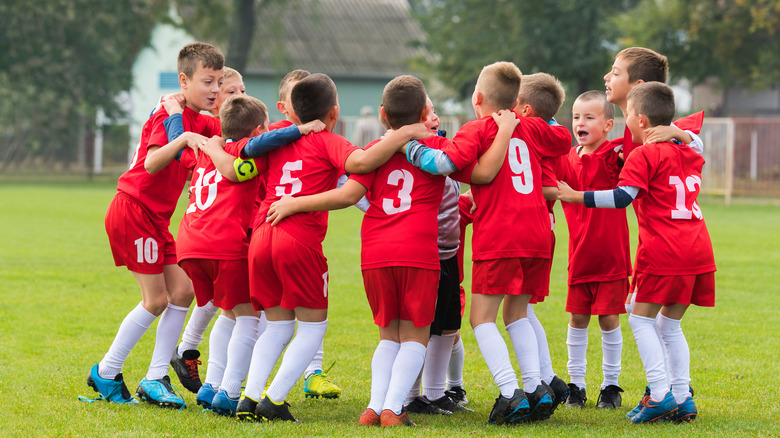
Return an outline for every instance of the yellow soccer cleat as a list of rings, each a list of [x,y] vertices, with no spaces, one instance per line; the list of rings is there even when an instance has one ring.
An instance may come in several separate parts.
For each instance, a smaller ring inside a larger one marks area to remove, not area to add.
[[[322,397],[331,399],[339,397],[342,391],[340,387],[329,381],[326,374],[320,370],[319,370],[305,379],[304,388],[304,394],[306,397],[317,398]]]

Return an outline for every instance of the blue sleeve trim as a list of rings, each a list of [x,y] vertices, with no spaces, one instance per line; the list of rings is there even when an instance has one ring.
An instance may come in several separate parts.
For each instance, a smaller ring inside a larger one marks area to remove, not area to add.
[[[250,158],[257,158],[265,155],[272,150],[290,143],[301,138],[300,130],[296,124],[288,127],[266,132],[258,136],[251,138],[243,149],[242,156]]]
[[[615,207],[618,208],[625,208],[633,202],[634,198],[628,193],[619,187],[613,190]]]
[[[183,122],[183,118],[182,114],[178,113],[169,116],[163,120],[163,124],[166,131],[166,134],[169,142],[174,140],[184,133]],[[183,149],[180,149],[176,155],[174,160],[180,161],[181,157],[183,153]]]
[[[451,160],[443,151],[432,149],[422,144],[415,140],[407,143],[407,160],[413,165],[428,173],[435,175],[448,175],[458,169]]]

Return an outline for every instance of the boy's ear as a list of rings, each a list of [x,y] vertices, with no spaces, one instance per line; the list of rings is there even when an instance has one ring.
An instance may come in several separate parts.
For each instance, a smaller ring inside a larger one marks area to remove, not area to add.
[[[648,128],[649,126],[649,119],[643,114],[638,114],[637,116],[639,119],[639,126],[644,129]]]
[[[178,76],[178,80],[180,87],[180,88],[185,89],[187,88],[188,78],[185,73],[181,72]]]
[[[606,133],[610,132],[613,129],[614,125],[614,120],[610,119],[608,119],[605,126],[604,131]]]
[[[383,105],[380,105],[379,109],[379,113],[382,120],[383,119],[388,125],[389,127],[389,122],[387,122],[387,117]]]
[[[253,137],[254,137],[258,136],[266,131],[266,129],[264,129],[264,125],[257,125],[252,131],[250,136]]]
[[[279,112],[283,114],[286,114],[286,106],[284,102],[283,101],[279,101],[276,103],[276,107]]]
[[[481,105],[484,99],[482,94],[479,90],[475,90],[472,101],[473,105]]]
[[[329,118],[330,118],[335,121],[338,120],[340,113],[340,107],[337,105],[333,105],[335,106],[332,106],[328,114]]]
[[[520,110],[519,112],[522,117],[534,117],[536,116],[533,109],[530,105],[526,104],[518,108]],[[517,102],[515,108],[517,108]]]

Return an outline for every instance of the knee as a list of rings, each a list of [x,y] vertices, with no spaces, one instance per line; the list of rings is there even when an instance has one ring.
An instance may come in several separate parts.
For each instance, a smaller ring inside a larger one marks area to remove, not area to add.
[[[163,294],[162,296],[150,297],[144,297],[142,304],[145,310],[152,314],[159,317],[168,306],[168,300]]]

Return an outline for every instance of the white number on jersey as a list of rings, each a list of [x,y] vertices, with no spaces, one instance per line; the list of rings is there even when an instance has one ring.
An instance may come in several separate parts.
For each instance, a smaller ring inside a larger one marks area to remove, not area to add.
[[[204,210],[212,205],[217,195],[217,183],[222,180],[222,176],[216,169],[210,172],[204,174],[205,170],[203,167],[195,169],[198,176],[195,183],[191,188],[191,193],[195,199],[189,206],[186,213],[191,213],[197,211],[195,209]],[[207,195],[204,202],[203,198],[204,187],[207,191]]]
[[[156,263],[158,256],[158,245],[156,241],[152,238],[140,238],[134,241],[137,251],[137,263]]]
[[[518,138],[511,138],[508,151],[508,159],[511,171],[515,175],[511,176],[513,185],[516,191],[521,194],[530,194],[533,190],[533,177],[529,151],[526,143],[522,140]]]
[[[276,188],[276,196],[293,195],[299,193],[302,189],[302,184],[299,178],[292,176],[292,171],[298,171],[302,170],[302,160],[296,160],[298,161],[288,162],[282,167],[283,174],[280,180],[279,184]],[[290,185],[290,192],[287,191],[286,185]]]
[[[413,176],[408,170],[402,169],[395,169],[388,177],[388,184],[394,186],[400,186],[400,188],[396,199],[384,198],[383,200],[382,207],[385,213],[389,215],[399,213],[410,209],[412,201],[411,196],[414,181]],[[396,202],[399,203],[397,207],[395,206]]]
[[[686,196],[688,192],[692,192],[695,197],[698,193],[697,186],[701,187],[701,180],[699,176],[692,175],[687,177],[684,184],[680,177],[676,176],[670,176],[669,180],[669,184],[675,187],[676,193],[676,208],[670,212],[672,219],[677,219],[690,220],[693,216],[702,221],[703,215],[700,208],[694,199],[691,210],[686,209]]]

